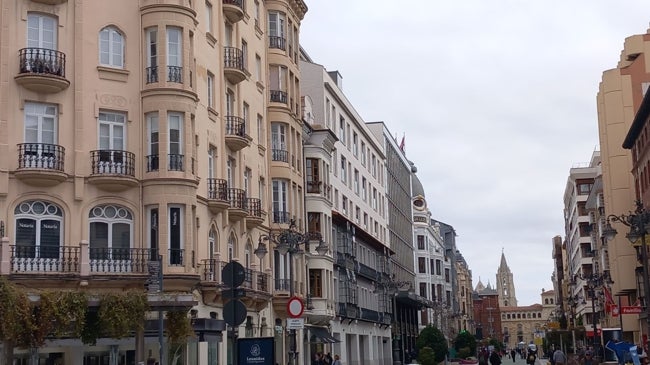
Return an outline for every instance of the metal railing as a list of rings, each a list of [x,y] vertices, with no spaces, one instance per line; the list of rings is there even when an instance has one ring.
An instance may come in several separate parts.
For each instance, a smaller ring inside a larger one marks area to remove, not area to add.
[[[207,182],[208,186],[208,199],[219,200],[224,201],[228,201],[228,185],[226,179],[208,178]]]
[[[234,47],[224,47],[224,67],[227,68],[238,69],[236,70],[244,71],[245,67],[244,66],[244,56],[242,50]]]
[[[285,211],[273,211],[272,217],[273,223],[278,223],[289,224],[291,220],[290,217],[290,213]]]
[[[153,155],[147,155],[146,158],[146,170],[147,172],[158,171],[159,169],[159,157],[158,153]]]
[[[168,154],[169,164],[169,171],[184,171],[184,155],[180,154]]]
[[[48,75],[61,77],[65,77],[65,65],[66,57],[64,53],[55,50],[40,48],[24,48],[19,50],[19,65],[21,74],[28,73],[33,74]]]
[[[223,0],[222,4],[223,3],[225,5],[234,5],[240,7],[238,8],[243,8],[243,0]]]
[[[274,284],[275,291],[284,291],[288,292],[290,291],[291,281],[290,279],[283,279],[277,278],[274,280],[275,286]]]
[[[246,193],[243,189],[233,188],[228,188],[228,200],[230,204],[230,208],[245,210],[247,209],[246,204],[247,202]]]
[[[309,181],[309,179],[306,183],[306,187],[307,193],[313,193],[320,194],[321,192],[322,181]]]
[[[286,40],[284,37],[276,36],[269,36],[269,47],[272,48],[283,50],[283,51],[286,50]]]
[[[284,162],[288,163],[289,159],[289,154],[287,150],[279,149],[272,149],[272,161],[277,161]]]
[[[286,91],[278,90],[270,90],[270,100],[271,102],[275,102],[287,104],[287,93]]]
[[[241,117],[226,115],[225,120],[226,135],[231,136],[233,135],[241,137],[245,137],[245,120]]]
[[[180,266],[184,265],[184,249],[169,248],[168,252],[169,256],[169,265]]]
[[[91,174],[95,175],[98,174],[110,174],[135,176],[135,154],[130,152],[121,150],[95,150],[91,152]]]
[[[146,77],[146,82],[147,84],[152,83],[157,83],[159,79],[158,78],[158,67],[156,66],[150,66],[152,67],[148,67],[145,69]]]
[[[65,148],[61,146],[53,144],[35,143],[22,143],[18,145],[19,155],[18,168],[30,168],[62,171],[64,170]]]
[[[247,210],[249,215],[252,216],[260,218],[262,217],[261,199],[257,198],[247,198]]]
[[[168,76],[167,81],[170,82],[178,83],[182,83],[182,79],[183,67],[179,66],[172,66],[168,65],[167,68],[167,74]]]

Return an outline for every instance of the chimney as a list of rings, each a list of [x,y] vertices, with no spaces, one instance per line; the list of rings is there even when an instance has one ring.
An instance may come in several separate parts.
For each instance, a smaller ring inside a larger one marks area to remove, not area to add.
[[[327,72],[333,81],[334,81],[338,88],[342,90],[342,78],[341,74],[337,71],[329,71]]]

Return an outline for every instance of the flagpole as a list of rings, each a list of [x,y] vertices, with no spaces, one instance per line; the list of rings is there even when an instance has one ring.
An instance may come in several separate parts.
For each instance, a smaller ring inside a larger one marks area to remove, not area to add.
[[[622,314],[620,308],[622,308],[621,305],[621,296],[618,296],[619,315],[619,320],[621,331],[622,334],[623,332],[623,325]]]

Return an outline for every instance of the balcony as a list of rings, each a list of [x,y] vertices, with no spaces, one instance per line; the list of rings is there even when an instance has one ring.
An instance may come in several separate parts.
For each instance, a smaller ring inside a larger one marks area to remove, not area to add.
[[[131,152],[120,150],[96,150],[91,152],[91,175],[88,179],[88,182],[95,185],[104,190],[114,192],[119,192],[138,185],[138,181],[135,177],[135,155]]]
[[[227,115],[225,118],[225,140],[226,144],[231,151],[236,152],[250,145],[250,140],[246,133],[245,129],[246,125],[244,119],[239,117]]]
[[[248,229],[254,228],[260,225],[264,222],[264,213],[261,206],[261,200],[257,198],[247,198],[247,208],[248,214],[246,218],[246,225]]]
[[[114,274],[129,273],[144,274],[148,274],[148,263],[150,260],[150,249],[138,248],[127,248],[89,247],[90,261],[90,273]]]
[[[208,178],[207,182],[208,186],[208,207],[212,213],[216,214],[221,212],[229,207],[230,203],[228,197],[228,188],[227,181],[223,179]]]
[[[290,218],[290,213],[285,211],[273,211],[272,218],[272,223],[285,224],[290,224],[291,219]]]
[[[183,67],[177,66],[172,66],[168,65],[167,68],[167,82],[176,83],[182,83],[183,81]]]
[[[230,22],[235,23],[243,19],[244,17],[243,0],[223,0],[222,2],[224,15]]]
[[[168,249],[168,264],[171,266],[183,266],[184,264],[184,249],[176,248],[172,248]]]
[[[276,36],[269,36],[269,48],[278,49],[285,51],[286,49],[286,40],[284,37]]]
[[[11,269],[11,273],[78,273],[80,270],[81,262],[80,247],[62,246],[10,245],[11,254],[10,259]]]
[[[289,161],[289,154],[287,150],[281,149],[272,149],[272,161],[276,161],[288,163]]]
[[[171,171],[184,171],[184,155],[180,154],[168,154],[168,159],[169,165],[168,170]]]
[[[54,50],[39,48],[24,48],[19,51],[19,73],[15,78],[16,82],[27,89],[37,92],[48,93],[56,93],[64,90],[68,88],[70,83],[65,77],[65,54],[61,52]]]
[[[64,171],[65,149],[61,146],[53,144],[35,143],[22,143],[17,145],[19,153],[18,160],[18,168],[15,172],[16,177],[28,184],[36,186],[54,186],[64,181],[67,177]]]
[[[158,67],[156,66],[150,66],[152,67],[148,67],[145,69],[146,81],[147,84],[153,83],[157,83],[158,81]]]
[[[322,190],[322,181],[309,181],[309,179],[306,183],[306,191],[307,193],[316,194],[321,194]]]
[[[237,84],[246,79],[247,76],[244,63],[244,58],[243,51],[240,49],[232,47],[224,47],[224,74],[227,80],[233,84]]]
[[[244,297],[240,299],[250,308],[254,308],[258,311],[267,305],[271,298],[270,277],[267,273],[255,270],[254,268],[246,268],[244,283],[240,286],[244,291]],[[203,296],[212,300],[212,304],[220,303],[225,294],[226,298],[230,293],[225,293],[231,289],[223,285],[222,278],[222,270],[228,262],[219,260],[218,258],[200,260],[199,270],[201,275],[201,284],[203,292],[212,292],[217,295]]]
[[[246,206],[247,202],[246,193],[243,189],[233,188],[228,188],[228,193],[229,209],[228,207],[229,219],[232,221],[236,221],[240,220],[244,218],[248,215],[247,207]]]
[[[159,155],[157,154],[152,154],[154,155],[150,155],[146,156],[146,171],[149,172],[158,171],[159,169]]]
[[[270,101],[273,102],[287,104],[287,93],[286,91],[276,90],[270,90]]]

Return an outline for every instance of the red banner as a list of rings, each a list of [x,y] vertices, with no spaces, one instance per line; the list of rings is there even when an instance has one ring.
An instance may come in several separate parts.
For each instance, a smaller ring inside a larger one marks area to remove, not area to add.
[[[621,309],[620,313],[623,314],[638,314],[642,313],[642,307],[640,306],[622,306]]]

